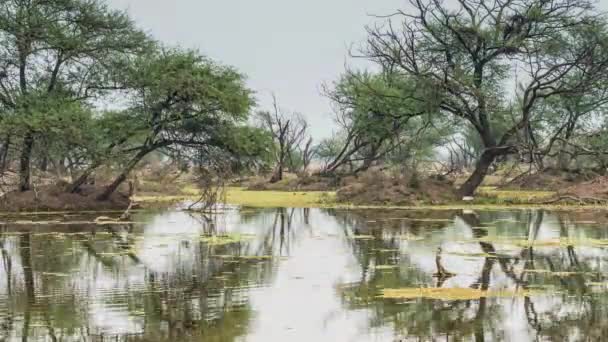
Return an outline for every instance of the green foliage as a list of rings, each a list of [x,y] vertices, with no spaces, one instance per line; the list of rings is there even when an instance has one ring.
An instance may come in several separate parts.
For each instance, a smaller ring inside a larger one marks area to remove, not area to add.
[[[432,155],[437,144],[450,128],[447,124],[433,121],[438,109],[437,104],[442,95],[427,82],[423,81],[417,82],[413,79],[392,73],[375,74],[367,72],[348,72],[335,83],[329,94],[337,110],[337,120],[342,129],[338,137],[324,141],[318,148],[318,155],[332,166],[354,163],[358,171],[367,168],[374,162],[386,162],[405,165],[413,158],[421,158]]]

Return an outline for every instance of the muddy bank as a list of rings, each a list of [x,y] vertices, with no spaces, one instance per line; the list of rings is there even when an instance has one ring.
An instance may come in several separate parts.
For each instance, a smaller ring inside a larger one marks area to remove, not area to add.
[[[598,174],[590,171],[586,172],[580,171],[564,171],[550,168],[539,172],[524,174],[514,178],[514,179],[500,187],[501,189],[524,190],[541,190],[558,191],[601,177]]]
[[[450,203],[457,200],[454,189],[453,183],[445,179],[434,177],[424,177],[413,175],[391,175],[378,171],[373,171],[364,173],[357,177],[349,177],[343,181],[344,185],[337,192],[336,198],[338,202],[347,203],[358,205],[404,205],[408,206],[412,205],[429,204],[437,205]]]
[[[108,200],[104,201],[97,200],[97,196],[103,191],[103,187],[87,186],[83,187],[81,192],[73,194],[65,192],[63,187],[59,185],[48,185],[24,192],[15,191],[7,193],[0,198],[0,211],[9,212],[32,211],[68,211],[91,210],[123,210],[127,208],[130,202],[129,197],[125,192],[119,191],[115,192]]]
[[[299,177],[295,176],[288,176],[284,179],[276,183],[271,183],[266,179],[252,179],[243,184],[247,190],[262,191],[266,190],[275,191],[329,191],[336,190],[340,185],[340,179],[337,177],[327,177],[312,175],[314,176]]]
[[[608,176],[601,176],[589,181],[574,185],[563,189],[557,192],[555,199],[557,201],[570,202],[578,202],[582,204],[592,203],[595,204],[608,204]]]

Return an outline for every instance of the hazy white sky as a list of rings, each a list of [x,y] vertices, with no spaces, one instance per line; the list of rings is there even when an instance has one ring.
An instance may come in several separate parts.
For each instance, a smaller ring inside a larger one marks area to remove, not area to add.
[[[301,112],[309,119],[315,138],[330,136],[334,127],[329,103],[320,93],[321,85],[336,79],[344,69],[350,44],[362,41],[365,37],[364,26],[374,20],[367,14],[386,14],[398,8],[405,0],[189,0],[109,0],[111,6],[127,10],[141,27],[163,42],[189,48],[198,48],[203,53],[226,64],[232,65],[249,76],[249,84],[256,92],[260,107],[269,107],[272,91],[276,94],[281,106],[287,109]]]
[[[321,85],[337,79],[344,69],[345,63],[352,64],[348,59],[348,49],[351,44],[360,42],[365,39],[365,25],[375,21],[369,14],[387,14],[405,6],[407,0],[174,0],[108,0],[113,7],[127,10],[141,27],[163,42],[188,48],[196,48],[206,55],[224,63],[235,66],[249,77],[249,86],[256,90],[259,105],[263,108],[270,107],[272,91],[277,95],[281,107],[303,113],[309,120],[314,138],[330,136],[334,127],[333,118],[328,100],[321,95]],[[600,7],[608,10],[608,0],[600,0]]]

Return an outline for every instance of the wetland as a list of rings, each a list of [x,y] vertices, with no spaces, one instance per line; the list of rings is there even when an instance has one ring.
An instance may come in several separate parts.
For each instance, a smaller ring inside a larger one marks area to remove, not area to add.
[[[193,213],[175,208],[136,212],[128,223],[101,222],[91,213],[38,214],[5,219],[0,229],[0,340],[32,341],[422,341],[439,339],[481,341],[504,340],[599,340],[604,335],[608,292],[608,245],[607,212],[599,210],[551,211],[541,209],[519,210],[412,210],[227,207],[212,214]]]

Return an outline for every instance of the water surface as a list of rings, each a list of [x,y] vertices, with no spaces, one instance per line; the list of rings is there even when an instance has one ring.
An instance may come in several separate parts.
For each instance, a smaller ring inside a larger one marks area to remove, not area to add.
[[[567,340],[576,341],[599,340],[607,333],[608,235],[606,211],[566,213],[542,211],[436,211],[376,210],[354,211],[319,209],[235,209],[212,215],[192,214],[175,210],[137,214],[132,224],[114,225],[86,224],[94,218],[80,214],[32,219],[58,221],[40,225],[21,221],[0,225],[0,341],[21,341],[422,341]]]

